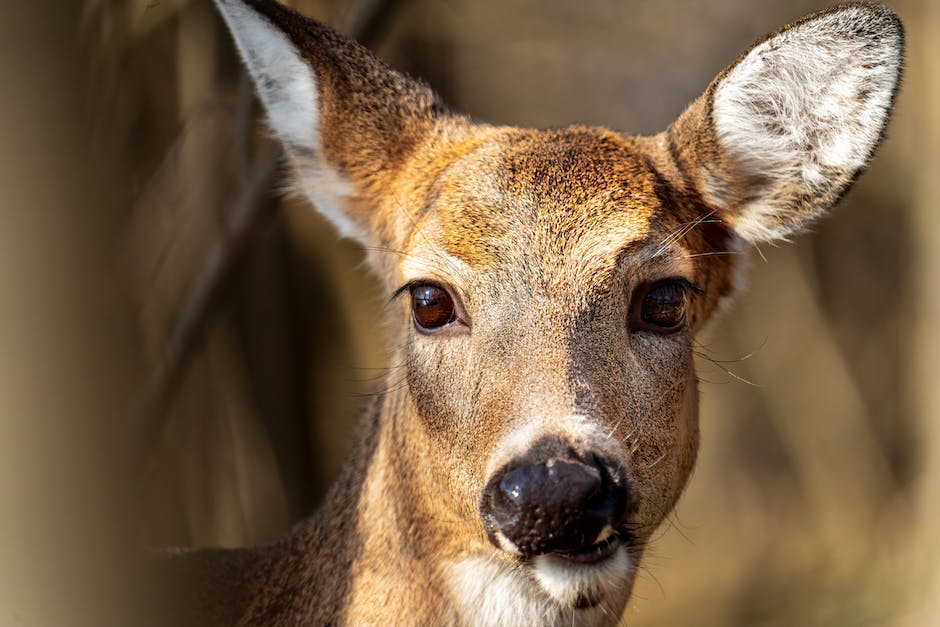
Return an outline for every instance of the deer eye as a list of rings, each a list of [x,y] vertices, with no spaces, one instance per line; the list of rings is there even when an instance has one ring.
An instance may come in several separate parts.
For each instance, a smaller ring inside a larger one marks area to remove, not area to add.
[[[701,292],[699,288],[682,279],[672,279],[653,284],[638,291],[634,299],[632,322],[633,330],[648,330],[660,333],[668,333],[678,331],[685,323],[689,301],[690,291]]]
[[[410,287],[413,318],[418,330],[432,331],[451,323],[456,319],[456,313],[454,301],[445,289],[434,284],[422,283]]]

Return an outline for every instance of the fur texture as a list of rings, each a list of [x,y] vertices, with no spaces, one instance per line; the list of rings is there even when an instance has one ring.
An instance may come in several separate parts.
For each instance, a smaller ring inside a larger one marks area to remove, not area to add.
[[[739,235],[752,242],[780,239],[805,228],[838,201],[869,162],[883,135],[899,84],[903,57],[903,27],[895,14],[885,6],[865,3],[839,6],[808,16],[759,42],[716,79],[703,96],[690,107],[673,128],[676,133],[699,133],[704,139],[686,158],[680,157],[702,197],[721,212]],[[690,147],[678,147],[680,155]]]
[[[691,351],[694,337],[735,290],[742,242],[781,237],[801,228],[833,204],[865,166],[883,133],[899,75],[902,39],[898,18],[880,5],[848,4],[806,18],[760,42],[720,76],[668,131],[653,137],[631,137],[605,129],[580,127],[545,131],[481,125],[447,111],[429,88],[390,69],[358,45],[270,0],[215,0],[262,97],[273,132],[284,144],[298,185],[341,232],[370,246],[369,261],[388,289],[404,295],[391,309],[393,363],[404,363],[407,385],[386,389],[366,416],[355,451],[322,510],[276,545],[251,551],[191,552],[179,564],[196,624],[515,624],[615,624],[625,606],[646,541],[675,504],[691,472],[698,448],[697,387]],[[581,460],[599,455],[614,462],[634,504],[609,534],[617,543],[607,558],[590,565],[552,554],[524,558],[510,543],[497,547],[488,540],[478,509],[481,492],[495,471],[552,437]],[[412,324],[406,287],[430,281],[446,289],[455,302],[456,320],[429,334]],[[644,325],[639,315],[651,287],[663,282],[688,286],[681,324],[667,333]]]

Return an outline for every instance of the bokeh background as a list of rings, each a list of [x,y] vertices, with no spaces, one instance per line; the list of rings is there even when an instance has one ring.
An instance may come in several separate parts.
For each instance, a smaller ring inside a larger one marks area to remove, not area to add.
[[[387,371],[381,329],[383,301],[354,244],[337,241],[330,228],[302,201],[282,198],[284,168],[258,120],[258,105],[209,0],[93,0],[47,3],[13,0],[0,4],[0,481],[0,625],[103,624],[152,599],[134,547],[240,545],[269,542],[315,508],[346,455],[357,410]],[[687,492],[652,544],[623,622],[632,626],[940,626],[940,214],[940,1],[899,0],[893,4],[908,28],[907,71],[888,135],[869,172],[831,216],[795,243],[753,250],[748,285],[735,307],[701,341],[703,450]],[[826,4],[804,0],[499,0],[309,0],[288,3],[354,36],[396,67],[428,81],[453,107],[486,121],[534,126],[588,123],[648,134],[662,129],[730,62],[759,36]]]

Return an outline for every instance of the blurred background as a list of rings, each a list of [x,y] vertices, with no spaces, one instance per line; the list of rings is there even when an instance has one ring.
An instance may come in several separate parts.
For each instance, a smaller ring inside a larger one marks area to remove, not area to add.
[[[357,411],[386,371],[380,325],[383,303],[355,245],[337,241],[330,227],[301,201],[281,198],[283,167],[258,118],[258,105],[209,0],[92,0],[46,3],[11,0],[0,5],[0,501],[0,625],[98,624],[148,600],[133,547],[241,545],[271,541],[315,508],[345,457]],[[901,0],[893,3],[908,28],[907,72],[888,135],[871,168],[832,216],[793,244],[753,251],[748,287],[732,310],[701,340],[702,448],[696,472],[675,513],[655,536],[624,620],[630,626],[940,625],[940,316],[940,226],[935,206],[940,184],[940,1]],[[661,130],[756,38],[826,4],[804,0],[581,0],[358,0],[308,0],[287,3],[356,37],[394,66],[426,80],[456,109],[490,122],[544,127],[586,122],[643,134]]]

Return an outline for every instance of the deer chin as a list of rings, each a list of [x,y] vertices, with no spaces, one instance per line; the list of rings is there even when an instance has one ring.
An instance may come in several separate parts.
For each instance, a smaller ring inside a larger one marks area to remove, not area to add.
[[[548,553],[528,558],[522,557],[517,548],[501,533],[497,531],[496,536],[503,551],[522,559],[523,563],[540,587],[555,603],[563,607],[575,609],[590,609],[616,598],[625,597],[632,586],[634,564],[624,537],[629,541],[629,534],[618,532],[609,526],[603,530],[594,544],[578,550],[564,553]]]
[[[541,588],[554,602],[563,607],[577,609],[589,609],[627,595],[632,586],[635,562],[630,556],[629,543],[632,536],[624,529],[616,530],[608,524],[592,545],[574,551],[548,553],[530,557],[523,556],[516,546],[499,531],[495,531],[495,537],[501,550],[522,560],[523,567],[527,569]]]
[[[488,555],[466,556],[446,564],[443,572],[453,600],[464,623],[489,626],[538,624],[547,625],[612,625],[625,607],[636,574],[636,561],[629,546],[618,538],[601,556],[585,562],[564,554],[550,553],[523,559],[518,554],[510,556],[504,551],[490,549]]]
[[[627,550],[615,537],[608,544],[598,549],[591,548],[591,559],[585,559],[587,550],[575,556],[560,554],[545,554],[534,558],[531,563],[531,570],[538,584],[551,599],[561,606],[578,609],[589,609],[600,605],[617,607],[621,599],[625,599],[631,589],[635,569]]]

